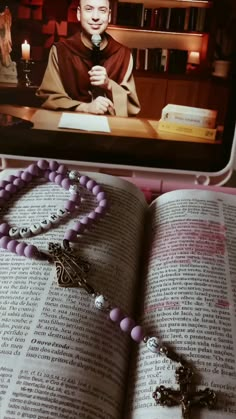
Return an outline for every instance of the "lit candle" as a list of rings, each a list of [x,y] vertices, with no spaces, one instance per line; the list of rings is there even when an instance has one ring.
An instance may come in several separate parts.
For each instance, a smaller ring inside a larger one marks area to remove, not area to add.
[[[25,39],[25,42],[21,45],[22,53],[22,59],[25,60],[30,60],[30,44],[28,44],[28,43]]]

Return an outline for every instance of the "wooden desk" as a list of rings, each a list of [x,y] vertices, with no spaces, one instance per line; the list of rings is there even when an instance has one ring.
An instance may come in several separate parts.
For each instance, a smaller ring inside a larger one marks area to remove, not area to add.
[[[58,129],[58,123],[62,112],[50,111],[41,109],[8,105],[0,105],[0,112],[7,113],[30,120],[34,123],[34,128],[29,130],[1,129],[0,150],[0,155],[11,156],[43,157],[71,161],[80,161],[95,162],[124,165],[134,165],[147,167],[172,168],[180,169],[189,166],[189,170],[197,170],[205,165],[205,171],[209,171],[209,157],[212,153],[213,144],[206,141],[183,136],[170,134],[160,135],[156,128],[157,121],[137,118],[108,117],[109,124],[111,129],[111,133],[93,133],[84,131],[64,129]],[[185,140],[184,153],[181,146]]]
[[[33,130],[46,130],[58,132],[68,132],[79,135],[83,134],[111,136],[118,136],[120,139],[125,138],[141,138],[165,140],[192,142],[211,143],[213,142],[196,137],[190,137],[183,135],[171,134],[160,132],[158,130],[158,121],[145,119],[146,118],[131,118],[107,116],[111,132],[109,133],[89,133],[84,131],[61,128],[58,127],[62,112],[48,110],[35,108],[7,105],[0,105],[0,112],[7,113],[32,121],[34,124]]]

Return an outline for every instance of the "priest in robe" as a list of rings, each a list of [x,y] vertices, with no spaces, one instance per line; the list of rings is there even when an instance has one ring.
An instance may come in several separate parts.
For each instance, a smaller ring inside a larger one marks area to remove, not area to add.
[[[130,50],[113,39],[106,31],[111,18],[111,12],[109,0],[81,0],[77,10],[77,18],[82,29],[69,38],[56,43],[52,47],[49,54],[48,64],[41,84],[36,94],[43,100],[42,107],[47,109],[75,111],[102,115],[107,114],[121,116],[128,116],[137,115],[140,110],[140,106],[136,91],[133,75],[133,59]],[[99,63],[94,65],[94,48],[91,37],[95,34],[101,36],[101,42],[99,48]],[[94,94],[99,90],[99,94]]]

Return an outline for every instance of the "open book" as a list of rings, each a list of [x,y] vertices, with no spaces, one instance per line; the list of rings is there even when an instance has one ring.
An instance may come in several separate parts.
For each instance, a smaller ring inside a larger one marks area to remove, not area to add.
[[[111,206],[108,214],[89,231],[78,238],[79,253],[92,264],[88,281],[95,289],[106,295],[109,301],[142,324],[149,335],[158,336],[195,365],[197,373],[196,389],[209,387],[217,392],[218,405],[216,410],[193,409],[191,418],[236,418],[236,202],[236,198],[225,194],[201,191],[176,191],[160,196],[148,207],[141,191],[128,182],[103,174],[91,174],[106,189]],[[54,267],[46,261],[31,260],[0,249],[0,386],[1,392],[0,419],[28,418],[47,419],[179,419],[182,415],[180,406],[164,407],[155,404],[152,394],[157,386],[178,387],[175,380],[175,363],[162,356],[149,352],[145,343],[136,344],[109,319],[107,314],[94,308],[94,300],[81,288],[58,288]],[[69,193],[55,184],[42,182],[17,194],[1,212],[1,218],[17,225],[28,226],[45,217],[63,204]],[[49,241],[61,242],[66,228],[94,207],[93,198],[86,192],[80,209],[65,222],[45,233],[25,240],[46,251]],[[1,179],[6,178],[10,169],[1,173]]]

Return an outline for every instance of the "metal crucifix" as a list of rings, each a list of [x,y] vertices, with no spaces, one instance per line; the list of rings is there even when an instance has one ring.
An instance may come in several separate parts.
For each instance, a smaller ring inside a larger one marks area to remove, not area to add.
[[[180,366],[176,371],[176,380],[180,387],[180,390],[175,390],[161,386],[157,387],[153,394],[153,397],[158,405],[170,407],[173,406],[181,405],[182,409],[182,415],[183,419],[190,419],[190,411],[193,406],[203,407],[214,408],[216,401],[216,396],[215,392],[208,388],[194,392],[190,390],[191,381],[192,381],[193,374],[192,370],[188,367],[184,366]]]

